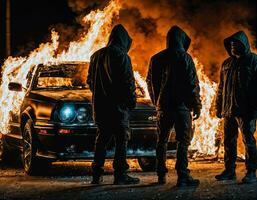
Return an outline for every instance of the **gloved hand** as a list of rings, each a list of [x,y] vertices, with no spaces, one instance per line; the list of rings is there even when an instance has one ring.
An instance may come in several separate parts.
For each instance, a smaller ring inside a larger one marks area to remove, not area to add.
[[[136,107],[136,103],[137,103],[136,97],[132,97],[134,98],[128,99],[127,106],[129,109],[130,110],[134,109]]]
[[[164,114],[163,115],[163,111],[159,111],[161,110],[157,111],[156,119],[159,121],[162,119]]]
[[[216,116],[221,119],[222,117],[222,115],[220,111],[216,110]]]
[[[201,107],[197,107],[199,106],[193,108],[193,121],[198,119],[200,117],[201,111]]]

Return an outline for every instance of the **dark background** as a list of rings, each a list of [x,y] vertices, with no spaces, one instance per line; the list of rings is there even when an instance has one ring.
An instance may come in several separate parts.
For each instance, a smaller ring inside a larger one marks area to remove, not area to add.
[[[11,6],[11,55],[17,56],[20,55],[26,55],[32,50],[37,47],[40,43],[45,41],[49,36],[51,27],[59,23],[64,24],[70,25],[76,23],[76,14],[72,12],[67,3],[66,0],[10,0]],[[0,45],[0,62],[6,58],[5,35],[5,28],[6,2],[5,0],[1,0],[0,10],[1,16],[1,22]]]
[[[66,0],[10,0],[11,6],[11,56],[23,56],[28,54],[32,50],[36,48],[42,42],[46,42],[49,38],[51,28],[59,24],[71,26],[75,25],[79,26],[76,21],[78,14],[73,12],[69,6]],[[0,9],[1,19],[0,26],[1,30],[0,35],[0,65],[6,59],[5,32],[6,0],[0,0]],[[252,28],[253,30],[257,30],[257,19],[255,18],[247,22]],[[256,8],[257,0],[234,0],[237,1],[247,2],[254,7]],[[252,14],[256,16],[256,12]],[[257,31],[254,32],[257,34]],[[227,1],[228,3],[231,1]]]

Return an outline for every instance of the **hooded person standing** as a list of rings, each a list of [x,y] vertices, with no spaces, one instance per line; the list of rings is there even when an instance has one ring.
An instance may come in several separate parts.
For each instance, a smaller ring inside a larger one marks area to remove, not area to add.
[[[251,52],[249,42],[247,36],[243,31],[239,31],[231,36],[224,40],[225,48],[230,56],[223,62],[220,75],[220,79],[216,101],[216,109],[217,117],[221,118],[224,117],[224,139],[225,153],[224,157],[225,165],[225,170],[220,174],[216,176],[216,180],[232,180],[236,179],[236,175],[235,171],[236,167],[237,151],[237,144],[238,128],[240,128],[242,134],[245,147],[246,157],[245,161],[247,172],[245,176],[242,180],[243,183],[249,183],[256,182],[256,167],[257,163],[256,148],[256,142],[254,137],[254,133],[256,129],[257,107],[257,95],[256,91],[257,85],[257,55]]]
[[[191,110],[195,114],[195,119],[199,118],[201,109],[201,102],[199,92],[200,92],[199,83],[194,63],[190,55],[187,53],[191,40],[183,30],[177,26],[173,26],[168,32],[167,37],[167,48],[152,57],[150,63],[147,79],[148,88],[152,102],[156,106],[158,122],[158,139],[156,151],[157,163],[157,168],[158,182],[163,185],[166,181],[166,174],[168,171],[166,167],[166,159],[167,143],[171,129],[175,126],[177,144],[177,158],[175,167],[178,175],[177,186],[198,186],[200,181],[192,178],[188,169],[188,160],[187,155],[189,146],[193,137]]]
[[[98,127],[98,134],[96,139],[94,160],[92,164],[93,176],[92,184],[100,184],[103,180],[102,176],[106,153],[106,149],[109,142],[114,135],[116,146],[115,151],[115,155],[113,163],[114,173],[114,184],[131,184],[138,183],[139,179],[128,176],[126,172],[129,167],[126,160],[127,142],[129,138],[129,111],[134,108],[136,104],[135,83],[130,58],[127,54],[131,46],[132,40],[125,28],[121,25],[116,25],[111,32],[107,46],[97,51],[91,56],[87,82],[93,95],[92,97],[94,117],[96,123]]]

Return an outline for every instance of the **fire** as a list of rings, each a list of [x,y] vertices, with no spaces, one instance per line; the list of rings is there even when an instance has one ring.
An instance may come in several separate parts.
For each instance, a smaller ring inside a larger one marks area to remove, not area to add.
[[[136,81],[143,90],[144,92],[144,99],[150,100],[150,96],[148,91],[146,82],[139,73],[140,72],[134,71],[134,76]]]
[[[195,128],[194,138],[193,139],[190,147],[191,149],[195,149],[200,154],[214,155],[216,150],[215,144],[216,134],[218,133],[220,120],[218,118],[211,116],[210,112],[211,110],[212,104],[216,94],[217,88],[217,83],[213,82],[204,74],[203,70],[203,66],[195,57],[194,61],[196,64],[197,72],[199,80],[200,88],[201,89],[200,94],[202,102],[202,106],[201,115],[199,119],[194,122]]]
[[[10,119],[10,111],[18,112],[23,99],[25,95],[25,92],[12,92],[8,90],[8,86],[9,82],[14,81],[22,83],[23,87],[26,87],[27,81],[27,75],[31,68],[31,67],[39,64],[56,63],[67,61],[84,61],[89,62],[91,54],[105,45],[112,27],[113,18],[119,15],[121,7],[119,0],[111,0],[107,6],[102,10],[91,11],[90,13],[83,18],[84,23],[89,24],[89,28],[79,40],[70,42],[68,49],[57,55],[56,54],[59,44],[58,40],[59,36],[57,32],[52,31],[52,38],[51,42],[39,45],[39,48],[31,52],[29,56],[16,58],[10,57],[7,59],[2,67],[3,72],[2,81],[0,88],[0,132],[4,134],[8,133],[8,123]],[[208,79],[208,77],[203,73],[201,64],[196,60],[201,89],[201,95],[203,103],[202,115],[195,123],[195,136],[192,142],[191,148],[196,149],[199,153],[208,154],[215,154],[215,133],[217,132],[219,120],[210,116],[209,111],[217,89],[217,85]],[[144,90],[145,99],[150,99],[145,80],[141,76],[138,72],[134,72],[135,78],[140,87]]]
[[[41,45],[40,44],[39,48],[30,53],[29,57],[22,57],[16,58],[10,57],[7,59],[2,67],[3,73],[2,80],[2,84],[0,88],[0,132],[4,134],[8,134],[8,123],[10,119],[10,111],[18,113],[20,106],[25,95],[25,92],[12,92],[8,90],[8,86],[9,82],[14,81],[21,83],[25,88],[27,83],[27,75],[31,68],[32,67],[39,64],[56,63],[67,61],[86,61],[88,62],[93,52],[105,45],[108,38],[106,36],[111,31],[112,20],[114,16],[118,15],[120,8],[121,8],[118,0],[112,0],[103,11],[100,10],[92,11],[87,15],[83,19],[85,23],[89,23],[90,27],[88,31],[79,41],[71,42],[67,51],[64,51],[55,57],[55,53],[59,44],[58,40],[59,36],[57,32],[52,31],[52,41]]]
[[[100,10],[92,11],[87,15],[83,19],[84,23],[90,24],[90,28],[87,32],[79,41],[71,42],[67,51],[63,51],[60,55],[58,55],[56,60],[59,62],[64,61],[89,61],[91,56],[94,52],[100,48],[104,47],[108,39],[107,34],[108,36],[112,27],[112,23],[113,17],[118,15],[121,8],[120,3],[119,5],[119,0],[112,0],[102,11]]]
[[[53,60],[54,51],[58,48],[58,40],[59,36],[56,32],[52,31],[52,43],[41,44],[39,48],[33,51],[28,57],[24,57],[14,58],[10,57],[7,59],[2,67],[3,71],[2,80],[2,84],[0,88],[0,95],[1,93],[0,102],[1,107],[0,112],[0,132],[4,134],[8,133],[8,123],[10,119],[10,111],[14,111],[13,112],[18,114],[20,106],[25,95],[25,92],[20,92],[18,93],[9,91],[8,86],[9,82],[14,81],[20,82],[25,88],[28,81],[26,77],[29,71],[32,66],[37,65],[41,63],[46,63]]]

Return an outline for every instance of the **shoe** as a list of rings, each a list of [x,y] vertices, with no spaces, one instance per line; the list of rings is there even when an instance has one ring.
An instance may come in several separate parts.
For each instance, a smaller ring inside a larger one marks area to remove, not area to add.
[[[195,187],[199,186],[200,182],[198,179],[195,179],[191,176],[190,175],[183,177],[179,177],[177,183],[177,185],[175,186],[180,187]]]
[[[221,174],[215,176],[216,180],[220,181],[225,180],[236,180],[236,175],[235,171],[224,170]]]
[[[165,184],[166,182],[166,175],[158,175],[158,184]]]
[[[91,184],[99,184],[103,183],[103,176],[93,176],[93,180],[92,178]]]
[[[117,185],[122,185],[133,184],[137,184],[141,181],[140,180],[139,178],[135,178],[130,176],[126,174],[122,174],[120,175],[114,175],[114,184]]]
[[[246,175],[245,176],[242,180],[242,183],[248,184],[257,182],[256,173],[256,171],[255,170],[249,171],[251,170],[247,171]]]

